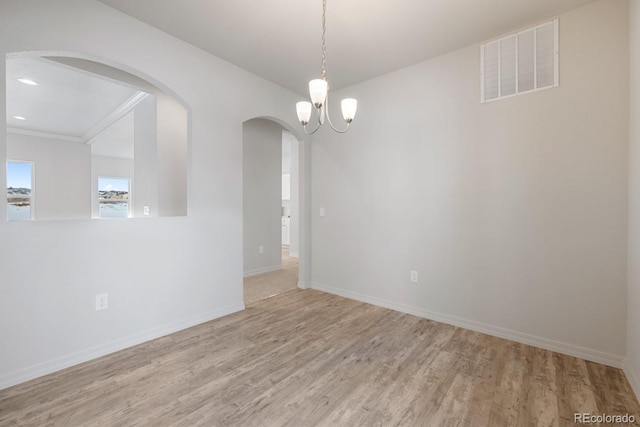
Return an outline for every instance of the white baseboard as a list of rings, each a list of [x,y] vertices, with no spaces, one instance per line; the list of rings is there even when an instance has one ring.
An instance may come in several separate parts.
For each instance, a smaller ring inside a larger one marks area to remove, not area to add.
[[[623,357],[595,350],[544,338],[500,327],[494,326],[471,320],[427,310],[419,307],[407,305],[350,291],[334,288],[313,282],[311,288],[378,306],[448,324],[525,344],[591,361],[618,368],[623,368]]]
[[[166,325],[93,347],[73,353],[45,362],[5,374],[0,376],[0,390],[70,367],[112,353],[197,325],[210,321],[241,310],[245,309],[244,303],[239,303],[216,310],[191,317],[185,320]]]
[[[299,256],[298,252],[291,252],[290,250],[289,255],[289,256],[295,258],[299,258]]]
[[[623,365],[623,370],[637,398],[640,402],[640,377],[626,358]]]
[[[307,289],[311,288],[305,283],[306,282],[300,281],[297,283],[297,287],[301,289]]]
[[[269,272],[278,270],[282,268],[282,265],[276,265],[274,266],[270,266],[252,270],[245,271],[243,274],[243,277],[248,277]]]

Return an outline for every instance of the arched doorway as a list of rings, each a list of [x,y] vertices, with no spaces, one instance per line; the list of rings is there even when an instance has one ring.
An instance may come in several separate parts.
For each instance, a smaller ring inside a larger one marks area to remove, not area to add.
[[[300,259],[304,254],[302,248],[304,241],[301,225],[302,214],[301,191],[301,142],[298,137],[279,122],[268,118],[254,118],[243,123],[243,256],[244,300],[246,305],[251,304],[263,299],[296,289],[301,282],[299,273]]]

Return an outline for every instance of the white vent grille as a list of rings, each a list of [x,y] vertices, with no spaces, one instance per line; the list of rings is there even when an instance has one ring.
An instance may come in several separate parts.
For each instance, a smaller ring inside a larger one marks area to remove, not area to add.
[[[557,19],[482,45],[481,50],[481,103],[533,91],[558,86],[558,25]]]

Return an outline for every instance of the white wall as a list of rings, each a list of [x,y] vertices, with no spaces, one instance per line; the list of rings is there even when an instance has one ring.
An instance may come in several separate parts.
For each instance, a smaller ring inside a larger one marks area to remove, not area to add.
[[[134,166],[133,193],[134,200],[133,211],[133,216],[139,218],[144,216],[144,206],[148,206],[150,210],[150,216],[155,217],[159,216],[158,201],[159,176],[158,169],[158,110],[156,96],[148,96],[135,106],[134,113]]]
[[[8,133],[6,149],[7,159],[16,160],[31,161],[35,163],[34,194],[34,219],[39,220],[70,219],[89,219],[91,214],[91,154],[90,147],[80,143],[12,133]]]
[[[262,119],[254,119],[243,123],[243,207],[244,275],[252,275],[281,268],[282,262],[281,213],[282,177],[282,127],[273,121]],[[258,253],[261,245],[265,249],[263,254]]]
[[[628,264],[627,326],[627,362],[625,366],[625,372],[635,390],[636,395],[640,400],[640,3],[636,1],[630,1],[630,8],[630,101],[630,133],[629,156],[629,209]]]
[[[0,388],[243,308],[242,291],[242,123],[253,117],[274,117],[295,127],[295,103],[300,97],[93,0],[25,0],[18,2],[0,2],[0,57],[9,52],[52,50],[86,53],[138,74],[178,95],[188,107],[190,115],[190,136],[188,158],[188,216],[118,221],[71,220],[20,223],[0,221],[0,271],[2,275],[0,306]],[[95,294],[109,293],[109,310],[95,312]],[[0,124],[0,154],[6,151],[5,124]],[[4,96],[5,67],[0,67],[0,97]],[[5,185],[4,166],[0,166],[0,184]],[[5,114],[4,102],[0,102],[0,113]]]
[[[604,0],[560,16],[560,87],[480,105],[479,45],[471,46],[332,94],[334,102],[351,95],[359,100],[358,115],[347,135],[339,135],[322,128],[312,144],[312,278],[314,287],[552,349],[619,366],[625,353],[628,99],[628,1]],[[419,271],[419,284],[409,283],[409,270]],[[326,217],[318,217],[319,207],[326,207]]]
[[[186,168],[187,162],[187,113],[184,107],[171,97],[164,94],[157,94],[157,141],[158,187],[158,215],[163,216],[181,216],[187,214],[187,172]]]
[[[91,147],[91,151],[92,155],[129,159],[133,159],[134,155],[134,136],[135,132],[134,123],[135,110],[131,110],[126,114],[110,125],[101,132],[91,139],[88,143]]]

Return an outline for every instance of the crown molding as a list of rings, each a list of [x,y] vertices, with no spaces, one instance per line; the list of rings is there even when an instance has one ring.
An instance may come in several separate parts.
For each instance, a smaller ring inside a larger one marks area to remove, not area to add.
[[[102,120],[95,125],[82,136],[83,141],[90,145],[93,143],[93,139],[107,128],[115,123],[131,111],[138,104],[150,94],[140,91],[139,91],[112,112]]]
[[[39,137],[43,138],[54,139],[63,141],[81,143],[87,143],[82,137],[78,137],[69,135],[65,135],[48,132],[32,130],[13,127],[7,127],[6,130],[9,133],[31,136]]]

